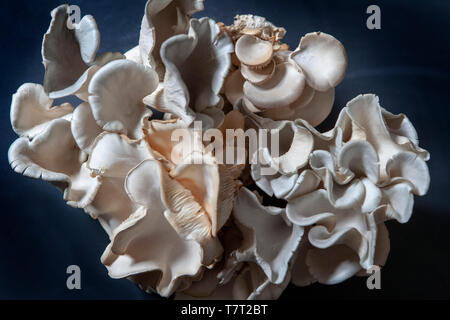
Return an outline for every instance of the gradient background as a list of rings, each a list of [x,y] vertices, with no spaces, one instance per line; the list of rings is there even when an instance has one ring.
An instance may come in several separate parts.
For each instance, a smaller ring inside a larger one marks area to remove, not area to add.
[[[392,113],[406,113],[418,130],[421,146],[431,151],[430,170],[432,179],[429,194],[422,198],[416,198],[413,217],[408,224],[387,223],[391,239],[391,253],[381,276],[382,289],[369,291],[363,278],[354,278],[335,286],[314,285],[304,288],[288,287],[281,299],[330,298],[450,298],[449,272],[450,268],[450,217],[449,158],[450,46],[450,1],[429,0],[425,1],[335,0],[294,1],[282,0],[206,0],[206,9],[195,16],[207,16],[230,25],[235,15],[250,13],[267,17],[275,25],[285,27],[288,32],[284,40],[295,49],[303,33],[321,31],[332,34],[344,44],[348,53],[349,67],[343,82],[337,87],[334,111],[322,128],[331,128],[337,114],[347,101],[361,93],[376,93],[380,98],[381,104]],[[0,16],[2,46],[0,53],[2,66],[0,99],[0,173],[1,177],[0,192],[0,299],[155,299],[127,280],[112,280],[99,259],[109,240],[98,223],[80,210],[72,209],[65,204],[59,191],[42,181],[33,180],[16,174],[10,169],[7,158],[7,150],[16,137],[10,126],[9,115],[11,96],[23,82],[42,83],[44,71],[41,61],[41,41],[50,21],[49,12],[61,1],[21,0],[23,1],[1,1]],[[97,21],[102,38],[99,54],[106,51],[125,51],[137,44],[145,0],[104,0],[74,1],[69,4],[79,4],[83,15],[92,14]],[[69,291],[66,287],[66,267],[72,264],[80,265],[82,272],[82,290]],[[381,30],[367,30],[366,25],[366,9],[372,3],[381,7]]]

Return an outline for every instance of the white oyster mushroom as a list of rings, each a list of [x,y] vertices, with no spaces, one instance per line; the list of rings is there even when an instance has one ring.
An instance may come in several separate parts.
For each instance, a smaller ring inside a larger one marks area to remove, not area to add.
[[[259,109],[267,109],[276,108],[288,105],[297,100],[301,95],[305,86],[305,79],[302,73],[296,70],[294,66],[288,63],[283,63],[276,66],[275,72],[271,78],[260,85],[257,86],[247,81],[244,84],[243,90],[246,97],[250,101]]]
[[[11,146],[8,153],[9,162],[11,166],[16,172],[32,178],[45,180],[55,185],[64,191],[64,200],[71,206],[81,208],[87,207],[92,201],[99,187],[99,180],[91,175],[85,164],[83,162],[84,156],[77,146],[71,133],[70,126],[70,122],[64,119],[57,119],[50,122],[47,127],[30,141],[26,138],[22,137],[16,140]]]
[[[264,272],[270,283],[277,284],[283,283],[287,275],[289,263],[303,235],[303,228],[297,225],[292,225],[287,219],[285,215],[285,210],[277,207],[263,206],[255,194],[245,188],[241,188],[236,198],[233,213],[234,220],[243,235],[243,240],[241,245],[237,250],[233,251],[228,259],[226,268],[235,268],[236,264],[244,262],[252,262],[258,265]],[[266,245],[270,242],[270,246]]]
[[[218,123],[218,127],[223,119],[223,113],[220,109],[223,102],[219,94],[231,64],[230,55],[233,51],[233,44],[226,34],[220,35],[220,29],[213,20],[206,18],[199,19],[191,19],[188,35],[180,35],[174,36],[165,41],[161,48],[161,57],[166,69],[163,86],[153,94],[143,99],[146,104],[161,111],[170,113],[181,118],[188,126],[198,117],[205,118],[218,117],[222,120]],[[215,125],[217,121],[212,121]]]
[[[419,146],[418,134],[405,114],[394,115],[380,106],[378,97],[372,94],[360,95],[346,104],[332,129],[322,133],[315,129],[330,113],[334,103],[335,88],[342,80],[347,69],[347,56],[343,45],[331,35],[319,32],[305,34],[294,52],[281,41],[287,31],[258,16],[240,14],[229,27],[208,18],[191,19],[191,15],[203,9],[203,0],[147,0],[138,45],[123,54],[108,52],[97,56],[101,36],[93,16],[85,16],[72,29],[67,5],[61,5],[51,12],[52,20],[42,42],[42,56],[45,69],[44,84],[24,83],[12,97],[10,115],[12,128],[19,136],[8,151],[8,160],[13,170],[28,177],[45,180],[63,191],[63,196],[68,205],[81,209],[100,222],[111,240],[100,259],[112,278],[127,278],[137,283],[143,290],[178,299],[277,299],[291,281],[301,287],[312,283],[337,284],[355,275],[364,276],[373,265],[384,266],[390,250],[390,239],[385,223],[392,219],[404,224],[411,218],[415,195],[425,195],[430,185],[430,176],[426,162],[431,155]],[[259,143],[254,145],[251,137],[241,146],[242,139],[228,139],[229,130],[254,129]],[[75,108],[69,103],[54,105],[54,100],[72,95],[84,101]],[[250,163],[223,164],[224,152],[243,157]],[[161,120],[152,119],[152,108],[164,113]],[[203,122],[201,133],[194,124],[195,120]]]
[[[42,86],[38,84],[26,83],[21,85],[15,94],[13,94],[10,113],[11,122],[13,129],[18,135],[30,138],[32,138],[44,130],[53,119],[63,118],[70,120],[74,109],[68,102],[59,106],[53,106],[53,100],[49,98]]]
[[[195,13],[204,9],[203,0],[150,0],[146,2],[145,13],[142,20],[139,43],[139,47],[141,60],[146,66],[152,66],[157,72],[161,79],[164,77],[164,66],[161,60],[160,49],[163,42],[174,35],[186,33],[188,29],[190,16]]]
[[[238,39],[235,46],[235,52],[238,59],[244,64],[248,66],[253,68],[266,66],[271,61],[273,54],[273,47],[271,42],[262,40],[257,37],[250,35],[244,35]]]
[[[201,270],[203,258],[202,249],[198,242],[181,238],[168,222],[164,214],[167,209],[162,200],[162,189],[164,185],[164,175],[168,175],[157,160],[146,160],[130,173],[126,182],[126,189],[132,199],[142,206],[114,230],[112,241],[101,258],[103,263],[108,266],[109,274],[115,278],[126,277],[146,273],[146,281],[144,289],[149,291],[154,287],[159,294],[167,297],[180,287],[180,283],[184,278],[196,276]]]
[[[83,17],[77,26],[72,29],[69,28],[67,22],[69,17],[68,10],[68,5],[61,5],[51,12],[52,19],[50,26],[43,39],[42,48],[42,53],[43,63],[45,67],[44,87],[50,98],[55,99],[75,94],[82,100],[87,101],[87,91],[90,80],[100,67],[110,61],[123,58],[122,54],[116,53],[106,53],[96,58],[96,54],[100,44],[100,35],[95,21],[93,17],[89,15]]]
[[[291,201],[286,208],[288,217],[293,222],[304,227],[312,226],[307,233],[309,242],[311,246],[300,250],[299,255],[307,255],[296,259],[304,259],[308,270],[315,280],[325,284],[334,284],[344,281],[362,270],[366,270],[374,265],[383,266],[389,251],[389,241],[381,237],[387,237],[387,232],[383,223],[383,208],[372,211],[364,212],[354,208],[345,210],[336,209],[329,201],[325,190],[320,189]],[[299,273],[305,273],[300,261],[294,267],[300,268]],[[298,284],[304,281],[297,279]],[[294,278],[301,277],[297,274]],[[294,275],[297,270],[293,269]]]
[[[342,44],[334,37],[325,33],[319,32],[307,33],[301,40],[297,49],[292,53],[290,57],[298,66],[305,75],[308,85],[318,91],[326,91],[338,85],[342,80],[347,69],[347,54]]]
[[[93,78],[89,86],[89,102],[91,106],[93,115],[98,125],[105,131],[121,133],[127,135],[132,139],[140,139],[143,135],[142,129],[144,120],[152,115],[151,110],[146,107],[142,101],[143,98],[151,93],[157,88],[158,82],[158,77],[155,71],[147,67],[140,65],[128,60],[118,60],[109,63],[98,71]]]

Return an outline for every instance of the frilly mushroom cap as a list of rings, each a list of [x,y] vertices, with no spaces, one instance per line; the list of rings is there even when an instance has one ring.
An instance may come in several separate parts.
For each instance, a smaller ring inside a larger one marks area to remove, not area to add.
[[[84,164],[82,164],[83,156],[77,147],[71,133],[69,121],[62,119],[55,119],[49,123],[47,127],[30,141],[26,138],[18,138],[11,146],[8,153],[9,162],[11,166],[16,172],[32,178],[45,180],[59,186],[64,192],[64,198],[70,206],[83,208],[89,205],[98,190],[99,183],[98,179],[90,176],[89,172]]]
[[[77,27],[72,30],[67,27],[68,11],[68,5],[61,5],[51,12],[52,20],[49,28],[43,39],[42,52],[43,62],[46,70],[44,80],[44,88],[51,98],[58,98],[76,93],[83,85],[87,80],[88,76],[87,71],[89,67],[93,62],[100,43],[100,35],[95,21],[92,16],[84,16]]]
[[[261,109],[267,109],[276,108],[288,105],[292,103],[299,98],[302,93],[305,86],[305,79],[302,73],[297,70],[294,66],[288,63],[283,63],[276,66],[275,72],[269,80],[260,85],[255,85],[247,81],[244,84],[243,90],[246,97],[251,102],[257,107]]]
[[[317,32],[306,34],[301,40],[297,49],[289,56],[305,75],[308,85],[318,91],[326,91],[333,87],[336,87],[342,80],[347,69],[347,55],[344,47],[339,41],[332,36],[325,33]]]
[[[244,64],[251,67],[258,67],[267,65],[271,61],[273,54],[272,42],[262,40],[254,36],[250,35],[244,35],[236,42],[235,51],[236,55],[239,60]]]
[[[203,0],[148,0],[145,9],[145,13],[142,20],[139,43],[139,47],[141,59],[144,65],[153,67],[157,72],[160,78],[164,78],[164,66],[161,61],[160,48],[164,41],[175,35],[185,33],[188,29],[190,15],[195,13],[204,9]]]
[[[60,118],[69,118],[74,109],[68,102],[60,106],[53,106],[53,100],[48,97],[43,87],[40,84],[26,83],[19,87],[19,88],[12,98],[10,114],[11,122],[13,129],[18,135],[32,138],[45,129],[52,120]]]
[[[212,108],[220,109],[222,100],[219,94],[231,64],[230,55],[233,51],[233,44],[226,34],[220,35],[220,29],[213,20],[206,18],[199,19],[191,19],[189,33],[185,35],[177,35],[164,42],[161,48],[161,58],[166,68],[163,91],[161,97],[157,99],[147,96],[146,101],[153,107],[161,111],[171,113],[182,119],[189,126],[196,117],[196,113],[203,113],[203,117],[216,118],[219,110],[205,110]]]
[[[91,106],[93,115],[97,123],[103,130],[113,132],[122,133],[128,135],[132,140],[143,137],[142,127],[144,118],[151,116],[152,112],[143,104],[142,99],[156,89],[158,84],[158,77],[155,71],[144,66],[140,65],[128,60],[117,60],[109,63],[100,69],[93,78],[89,86],[89,102]]]
[[[303,228],[289,224],[285,217],[284,209],[273,207],[266,207],[262,205],[255,194],[245,188],[241,188],[236,198],[233,213],[234,218],[243,235],[243,239],[242,246],[232,253],[231,260],[227,262],[232,265],[242,262],[253,262],[259,265],[271,283],[277,284],[281,284],[287,275],[289,263],[300,241],[303,234]],[[267,243],[272,244],[267,247]]]
[[[108,267],[109,272],[112,277],[118,278],[141,274],[146,274],[146,278],[155,279],[144,287],[145,291],[155,287],[157,292],[164,296],[170,296],[179,286],[182,279],[188,277],[195,277],[201,270],[203,257],[201,247],[195,240],[187,240],[180,237],[167,220],[164,214],[167,209],[162,201],[160,189],[164,182],[160,180],[167,174],[157,160],[145,160],[129,174],[126,183],[127,191],[133,201],[142,206],[125,221],[115,229],[112,241],[102,256],[102,260]],[[158,246],[150,245],[157,241]],[[146,250],[141,250],[144,246]]]

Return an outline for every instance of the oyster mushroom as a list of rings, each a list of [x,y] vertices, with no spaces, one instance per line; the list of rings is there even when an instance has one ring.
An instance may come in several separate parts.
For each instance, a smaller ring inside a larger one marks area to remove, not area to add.
[[[219,27],[213,20],[206,18],[199,19],[191,19],[188,35],[177,35],[164,42],[161,48],[161,57],[166,69],[163,86],[153,94],[143,99],[146,104],[161,111],[170,113],[182,119],[189,126],[196,118],[201,116],[201,120],[206,120],[219,127],[223,118],[223,113],[220,109],[223,102],[219,94],[231,64],[230,55],[233,51],[233,44],[226,34],[220,35]]]
[[[345,74],[347,67],[347,57],[346,52],[342,44],[335,38],[328,34],[320,32],[306,34],[301,40],[297,49],[292,53],[290,57],[294,62],[302,71],[306,78],[308,85],[318,91],[326,91],[338,85],[342,80]]]
[[[102,66],[110,61],[123,58],[122,54],[116,53],[106,53],[96,59],[96,55],[100,42],[100,35],[95,21],[93,17],[89,15],[82,18],[80,22],[75,28],[71,29],[67,26],[68,14],[68,5],[61,5],[51,12],[52,19],[50,26],[43,39],[42,48],[42,57],[45,68],[44,83],[44,87],[50,98],[54,99],[76,94],[81,99],[87,101],[87,87],[90,80],[95,73]]]
[[[252,68],[255,68],[265,66],[271,61],[273,54],[272,42],[262,40],[254,36],[250,35],[244,35],[238,39],[235,46],[235,52],[238,59],[244,64]]]
[[[91,106],[93,115],[98,125],[105,131],[127,134],[131,139],[137,139],[143,136],[142,129],[144,119],[151,116],[152,112],[143,104],[142,99],[156,89],[158,84],[158,77],[155,71],[151,69],[128,60],[119,60],[108,63],[96,73],[89,86],[89,102]],[[121,93],[126,91],[126,95]]]
[[[16,172],[32,178],[45,180],[61,188],[64,193],[64,200],[71,206],[79,208],[85,208],[91,203],[99,187],[99,180],[91,175],[84,162],[83,164],[84,157],[82,153],[78,148],[71,133],[70,126],[70,122],[64,119],[55,119],[49,123],[47,127],[33,138],[32,142],[24,137],[17,139],[11,146],[8,153],[8,158],[11,166]]]
[[[19,87],[19,88],[12,98],[10,116],[13,129],[18,135],[30,138],[32,138],[44,130],[53,119],[64,118],[70,120],[74,109],[68,102],[59,106],[53,106],[53,100],[49,98],[42,86],[38,84],[26,83]]]
[[[269,109],[289,105],[299,98],[302,93],[305,86],[305,79],[302,74],[295,69],[295,67],[288,63],[283,63],[276,66],[275,72],[269,80],[260,85],[255,85],[247,81],[244,83],[243,90],[246,97],[251,102],[259,109]]]
[[[190,16],[195,13],[204,9],[203,0],[148,0],[145,7],[145,13],[142,20],[139,42],[140,57],[144,65],[153,67],[157,72],[161,80],[164,76],[164,66],[161,59],[160,53],[160,49],[164,41],[175,35],[186,33],[188,29]]]

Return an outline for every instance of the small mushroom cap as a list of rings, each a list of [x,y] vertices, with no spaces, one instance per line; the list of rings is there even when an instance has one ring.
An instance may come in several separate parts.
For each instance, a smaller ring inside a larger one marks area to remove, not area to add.
[[[74,109],[68,102],[60,106],[52,106],[53,100],[48,97],[43,87],[40,84],[26,83],[19,87],[19,88],[12,98],[10,116],[13,129],[18,135],[32,138],[45,129],[51,120],[70,117],[70,116]]]
[[[72,134],[79,148],[88,154],[90,154],[91,148],[95,140],[103,131],[97,124],[92,114],[91,108],[88,103],[81,103],[75,110],[72,117],[71,124],[71,128]]]
[[[338,40],[329,34],[318,32],[306,34],[301,40],[298,48],[291,54],[291,58],[294,62],[302,71],[305,75],[308,85],[319,91],[327,91],[332,87],[336,87],[342,81],[347,69],[347,55],[344,47]]]
[[[245,79],[253,84],[258,85],[262,84],[266,81],[269,80],[274,73],[275,71],[275,63],[273,59],[268,65],[263,68],[253,69],[243,64],[241,66],[241,73],[242,75]]]
[[[250,35],[242,35],[236,43],[235,52],[239,60],[244,64],[250,67],[257,67],[266,65],[272,60],[273,52],[272,43],[268,41],[262,40],[254,36]]]
[[[276,66],[275,72],[269,80],[258,86],[246,81],[244,84],[244,92],[249,101],[253,103],[257,108],[266,109],[277,108],[291,104],[300,97],[305,86],[305,79],[302,73],[297,70],[294,66],[288,63],[283,63]]]
[[[94,76],[89,86],[89,102],[91,106],[94,117],[101,128],[106,131],[122,133],[127,135],[132,139],[136,139],[142,137],[142,123],[144,118],[152,115],[152,112],[143,104],[142,99],[154,91],[158,85],[158,77],[155,71],[131,61],[122,59],[110,62],[99,70]]]

